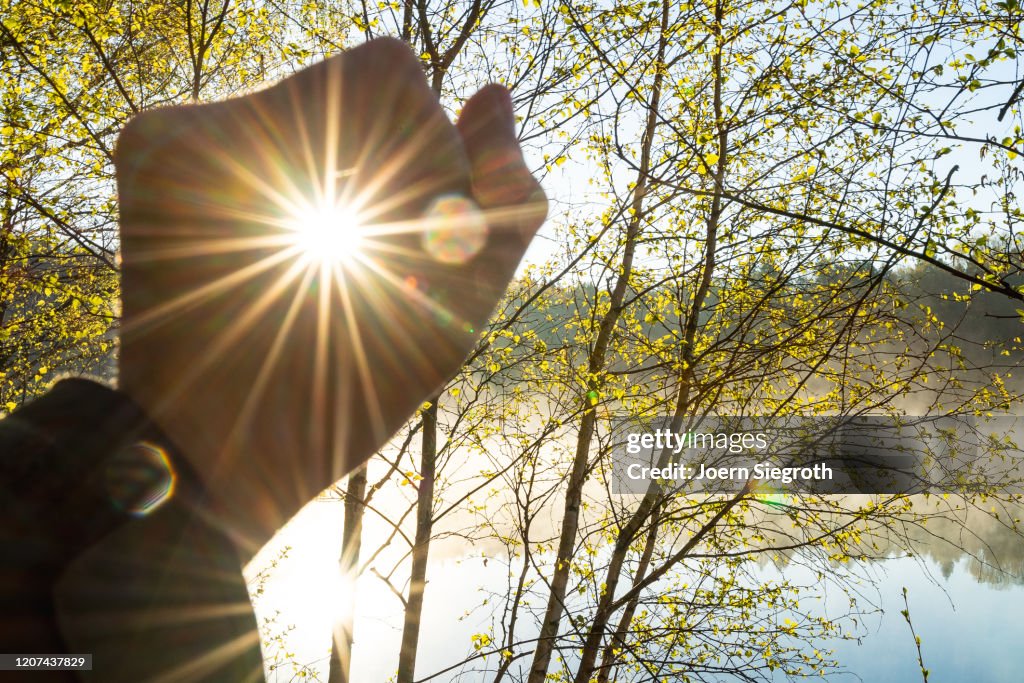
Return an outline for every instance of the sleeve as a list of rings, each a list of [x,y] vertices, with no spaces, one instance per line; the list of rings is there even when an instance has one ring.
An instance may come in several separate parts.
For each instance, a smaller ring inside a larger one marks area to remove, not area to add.
[[[92,654],[92,670],[75,674],[32,675],[32,681],[94,681],[108,683],[155,681],[263,681],[258,631],[236,551],[214,517],[207,513],[201,482],[171,443],[127,395],[87,380],[62,380],[45,395],[0,421],[0,539],[5,547],[0,557],[0,652],[40,654]],[[0,681],[23,680],[24,672],[0,672]]]

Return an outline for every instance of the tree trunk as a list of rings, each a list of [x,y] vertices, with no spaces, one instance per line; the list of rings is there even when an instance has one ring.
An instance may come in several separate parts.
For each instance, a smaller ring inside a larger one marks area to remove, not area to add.
[[[617,650],[624,649],[626,642],[625,636],[629,628],[639,601],[638,594],[626,606],[615,631],[602,652],[601,665],[598,671],[597,683],[608,683],[610,679],[610,673],[618,659]],[[651,514],[651,521],[643,550],[634,580],[634,586],[644,579],[652,557],[657,538],[660,523],[659,516],[659,510],[657,506]]]
[[[418,485],[416,534],[412,554],[412,563],[408,598],[404,618],[403,630],[396,683],[412,683],[415,669],[430,541],[432,531],[433,497],[437,450],[437,413],[440,396],[430,398],[430,407],[423,411],[423,424],[420,480]]]
[[[339,576],[349,580],[342,583],[345,590],[353,590],[358,577],[356,570],[360,554],[362,525],[367,478],[367,471],[365,465],[351,474],[346,488],[342,550],[339,559]],[[338,616],[334,629],[328,683],[349,683],[350,677],[351,655],[354,641],[355,595],[351,599],[345,601],[346,612]]]
[[[723,117],[722,100],[721,28],[723,10],[721,0],[716,5],[714,30],[716,47],[713,54],[714,94],[713,104],[719,156],[714,175],[715,186],[711,209],[706,224],[705,256],[700,282],[688,314],[680,353],[682,370],[671,427],[674,432],[680,431],[683,417],[690,407],[690,391],[693,380],[693,352],[700,314],[709,292],[716,263],[717,237],[722,211],[722,191],[726,169],[728,137]],[[598,653],[608,624],[616,608],[615,591],[631,544],[663,499],[660,485],[652,482],[638,508],[618,536],[608,568],[602,593],[583,648],[575,683],[587,683],[593,676]],[[615,632],[604,650],[603,658],[608,667],[602,668],[600,680],[607,681],[615,641],[622,643],[630,624],[638,595],[634,595]],[[653,520],[645,552],[646,561],[642,561],[633,589],[643,580],[656,532],[657,521]],[[659,51],[659,65],[663,59],[667,29],[669,4],[664,0]],[[662,72],[659,68],[653,88],[651,114],[656,115]],[[660,455],[658,467],[668,465],[670,450],[665,448]]]
[[[565,606],[564,602],[577,536],[583,487],[587,479],[590,448],[597,417],[588,392],[586,398],[571,471],[569,476],[558,548],[551,580],[549,596],[527,683],[542,683],[546,678]],[[643,202],[647,193],[651,151],[657,120],[656,114],[661,89],[657,84],[652,95],[652,107],[647,118],[635,188],[632,199],[632,213],[627,225],[621,268],[610,296],[610,306],[600,321],[597,339],[588,360],[589,376],[594,378],[605,369],[612,333],[620,318],[628,285],[632,275],[634,254],[644,211]],[[664,55],[664,38],[659,51],[656,84],[660,83],[662,78],[660,64]],[[597,391],[601,386],[595,379],[591,379],[588,387],[589,391]]]

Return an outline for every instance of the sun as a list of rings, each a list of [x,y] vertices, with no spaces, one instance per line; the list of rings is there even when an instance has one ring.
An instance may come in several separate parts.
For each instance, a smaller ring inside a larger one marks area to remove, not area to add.
[[[303,259],[310,263],[328,266],[336,264],[350,264],[357,260],[365,247],[366,239],[366,227],[357,211],[340,203],[313,206],[298,212],[288,223],[288,227],[294,234],[294,243]]]

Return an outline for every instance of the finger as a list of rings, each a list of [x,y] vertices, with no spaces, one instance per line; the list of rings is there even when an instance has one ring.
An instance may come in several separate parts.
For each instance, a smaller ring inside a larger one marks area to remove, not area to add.
[[[508,90],[497,84],[491,84],[478,91],[466,104],[456,125],[471,165],[471,180],[474,197],[487,216],[494,247],[507,248],[507,237],[517,237],[524,250],[547,216],[547,200],[543,191],[526,166],[517,138],[512,102]]]

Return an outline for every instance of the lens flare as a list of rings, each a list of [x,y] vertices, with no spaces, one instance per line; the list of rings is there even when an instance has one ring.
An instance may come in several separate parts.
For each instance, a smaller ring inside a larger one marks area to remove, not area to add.
[[[441,263],[450,264],[460,264],[468,262],[483,248],[487,240],[487,223],[483,214],[472,200],[459,195],[449,194],[436,199],[424,214],[424,228],[422,234],[422,247],[429,255]]]
[[[791,500],[792,496],[785,494],[779,487],[773,486],[767,482],[759,482],[752,488],[753,497],[760,502],[772,507],[785,509],[790,507],[789,501]]]
[[[147,442],[138,442],[116,453],[106,465],[105,477],[107,489],[113,503],[117,508],[133,516],[146,516],[166,502],[173,496],[176,480],[176,476],[166,452],[160,446]]]

